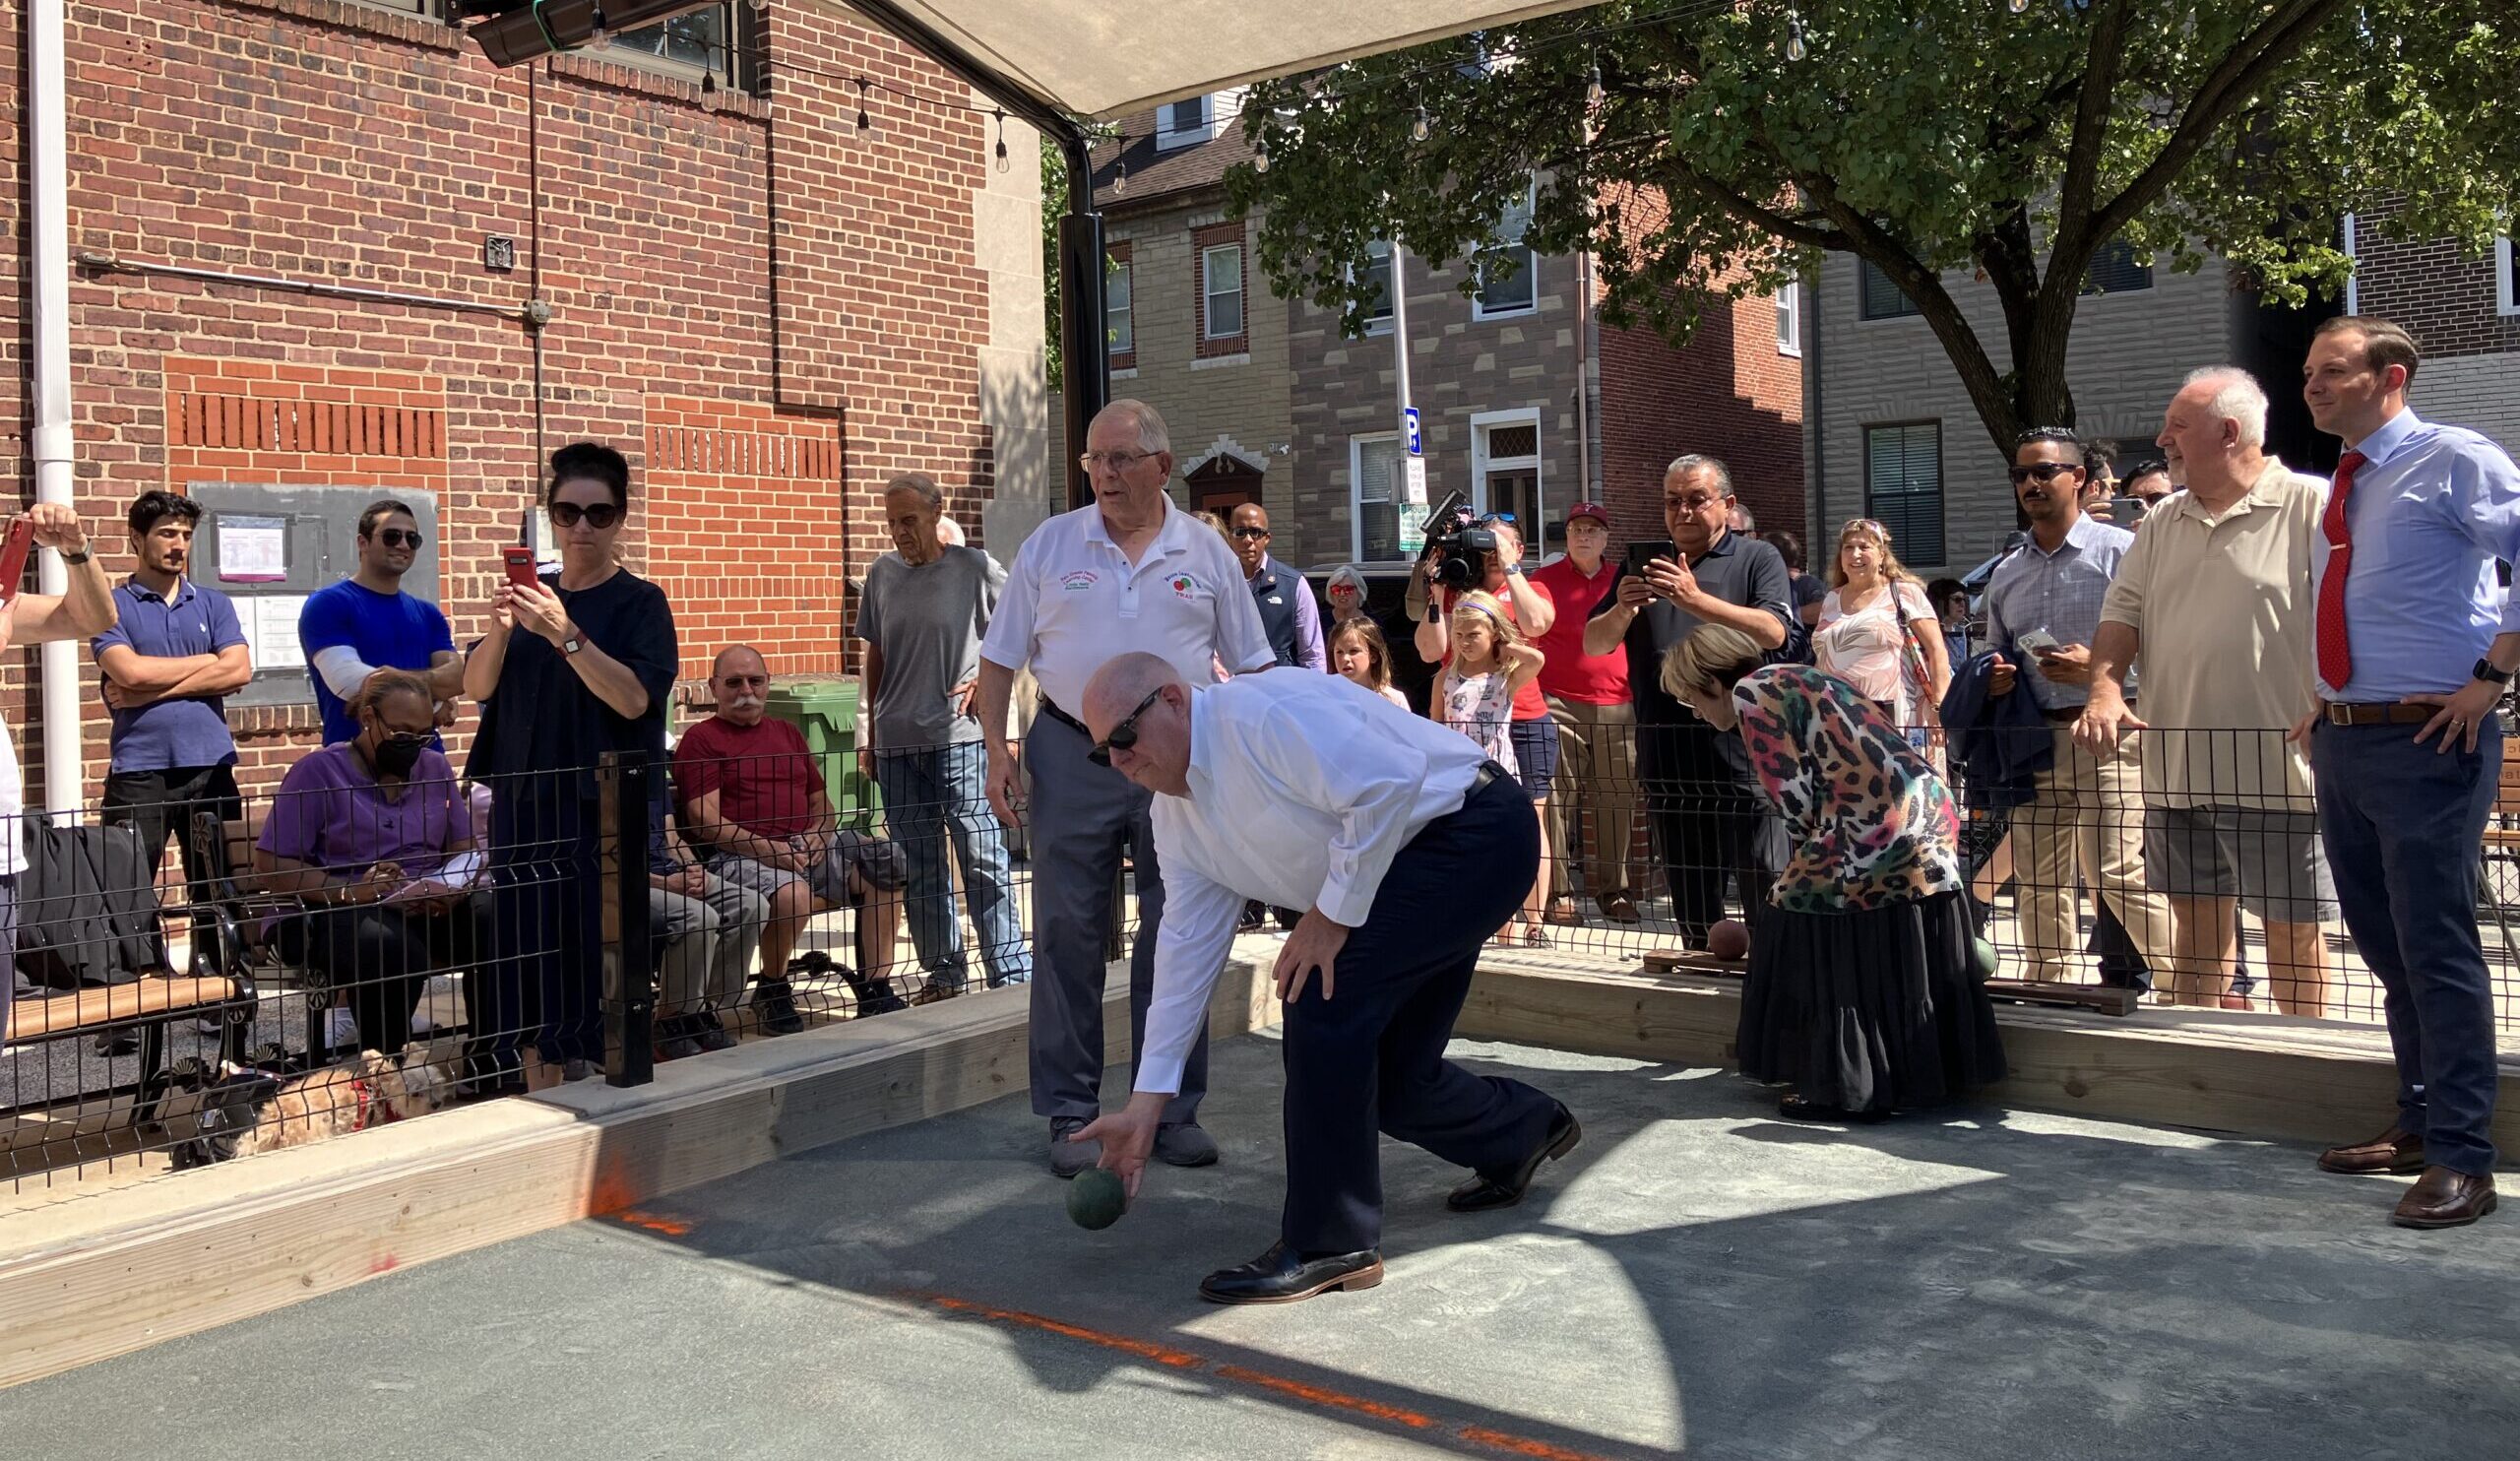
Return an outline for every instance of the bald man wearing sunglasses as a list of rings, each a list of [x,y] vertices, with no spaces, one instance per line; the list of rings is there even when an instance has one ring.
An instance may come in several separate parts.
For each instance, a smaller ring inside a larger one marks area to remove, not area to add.
[[[1543,1164],[1573,1149],[1581,1131],[1565,1106],[1521,1081],[1474,1075],[1443,1057],[1485,938],[1521,902],[1540,866],[1538,815],[1515,778],[1466,737],[1336,675],[1264,674],[1196,690],[1162,657],[1129,653],[1097,670],[1081,699],[1094,758],[1149,793],[1168,910],[1154,948],[1153,994],[1129,1103],[1075,1133],[1135,1194],[1196,1042],[1244,899],[1304,909],[1275,967],[1285,1022],[1287,1192],[1277,1240],[1252,1262],[1209,1274],[1199,1292],[1215,1303],[1281,1302],[1381,1283],[1379,1133],[1414,1143],[1472,1174],[1446,1200],[1453,1212],[1481,1212],[1519,1203]]]

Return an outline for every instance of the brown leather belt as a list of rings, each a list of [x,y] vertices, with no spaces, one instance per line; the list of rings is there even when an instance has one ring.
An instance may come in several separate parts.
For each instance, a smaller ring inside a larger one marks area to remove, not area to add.
[[[1065,712],[1047,697],[1039,697],[1038,706],[1040,712],[1072,729],[1091,743],[1095,738],[1082,722]]]
[[[2325,719],[2329,724],[2344,727],[2386,725],[2422,725],[2430,721],[2442,708],[2432,705],[2397,703],[2331,703],[2325,705]]]

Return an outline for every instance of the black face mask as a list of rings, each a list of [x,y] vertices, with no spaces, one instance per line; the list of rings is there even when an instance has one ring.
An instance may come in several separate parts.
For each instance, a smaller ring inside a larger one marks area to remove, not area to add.
[[[379,740],[369,754],[376,773],[386,776],[408,777],[427,743],[425,737],[411,738],[394,736]]]

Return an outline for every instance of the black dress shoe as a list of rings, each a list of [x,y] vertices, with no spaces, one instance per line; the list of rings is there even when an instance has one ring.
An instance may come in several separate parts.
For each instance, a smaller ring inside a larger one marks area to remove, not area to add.
[[[1502,1175],[1480,1174],[1449,1194],[1445,1205],[1455,1212],[1478,1212],[1507,1207],[1520,1203],[1543,1162],[1562,1157],[1579,1143],[1581,1135],[1580,1123],[1560,1102],[1544,1142],[1510,1172]]]
[[[1214,1302],[1238,1304],[1293,1302],[1330,1290],[1354,1291],[1374,1287],[1382,1281],[1385,1272],[1377,1249],[1305,1259],[1281,1241],[1247,1264],[1211,1273],[1200,1285],[1200,1297]]]

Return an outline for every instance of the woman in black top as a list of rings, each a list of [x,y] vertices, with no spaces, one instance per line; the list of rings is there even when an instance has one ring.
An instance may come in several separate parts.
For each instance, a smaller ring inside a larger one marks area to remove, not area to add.
[[[678,642],[670,606],[662,590],[618,565],[614,548],[627,512],[628,466],[620,453],[598,443],[576,443],[553,453],[545,505],[562,550],[560,571],[529,589],[502,582],[490,603],[491,629],[467,655],[464,688],[484,707],[468,773],[493,790],[491,863],[495,877],[497,972],[488,1008],[473,1012],[475,1077],[511,1089],[521,1081],[517,1049],[531,1032],[543,1059],[562,1065],[565,1079],[584,1079],[601,1059],[601,878],[598,762],[604,751],[644,752],[662,759],[666,701],[679,667]]]

